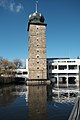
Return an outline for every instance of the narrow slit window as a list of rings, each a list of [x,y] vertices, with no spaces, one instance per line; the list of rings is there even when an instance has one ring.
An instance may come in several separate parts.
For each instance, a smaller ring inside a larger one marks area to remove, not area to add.
[[[39,52],[39,50],[36,51]]]
[[[36,68],[39,69],[39,67]]]
[[[39,78],[39,76],[36,77]]]
[[[39,58],[39,56],[36,57]]]

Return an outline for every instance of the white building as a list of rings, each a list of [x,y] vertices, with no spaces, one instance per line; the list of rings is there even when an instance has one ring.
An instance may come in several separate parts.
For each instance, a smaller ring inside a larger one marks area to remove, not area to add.
[[[28,59],[26,59],[26,68],[20,68],[16,70],[16,77],[21,78],[29,79],[28,78]]]
[[[21,69],[17,69],[16,72],[16,77],[21,78],[22,78],[28,79],[28,71],[26,69],[20,68]]]
[[[57,86],[63,85],[68,86],[72,85],[79,86],[79,77],[80,63],[80,59],[76,59],[64,58],[48,58],[47,61],[48,75],[48,79],[49,79],[54,82]]]

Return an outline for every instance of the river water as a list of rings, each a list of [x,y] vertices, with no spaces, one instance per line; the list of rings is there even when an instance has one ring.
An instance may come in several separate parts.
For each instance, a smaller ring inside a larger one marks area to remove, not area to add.
[[[0,120],[68,120],[68,118],[74,105],[77,93],[75,94],[71,92],[70,94],[66,92],[64,93],[61,89],[61,93],[58,88],[58,90],[53,89],[52,86],[43,85],[35,86],[17,85],[8,85],[4,86],[0,86]]]

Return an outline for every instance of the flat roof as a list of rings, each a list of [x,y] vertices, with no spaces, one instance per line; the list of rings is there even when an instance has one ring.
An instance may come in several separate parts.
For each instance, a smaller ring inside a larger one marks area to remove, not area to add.
[[[47,60],[51,60],[62,59],[71,59],[69,58],[47,58]]]

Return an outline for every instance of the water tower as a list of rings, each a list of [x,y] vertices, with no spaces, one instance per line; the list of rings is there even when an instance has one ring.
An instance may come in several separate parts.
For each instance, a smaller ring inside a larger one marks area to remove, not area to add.
[[[28,33],[29,31],[28,40],[28,44],[29,42],[28,49],[28,64],[29,76],[29,80],[39,80],[37,81],[43,80],[47,80],[47,70],[46,55],[46,27],[47,23],[46,25],[44,17],[39,11],[38,13],[37,6],[37,1],[36,3],[36,11],[33,13],[29,15],[28,26]]]

